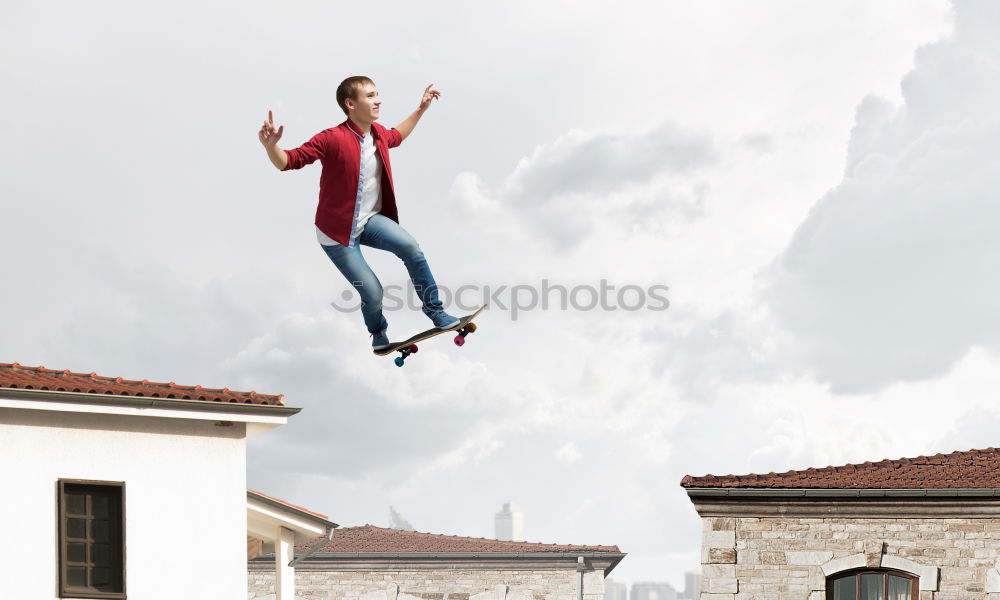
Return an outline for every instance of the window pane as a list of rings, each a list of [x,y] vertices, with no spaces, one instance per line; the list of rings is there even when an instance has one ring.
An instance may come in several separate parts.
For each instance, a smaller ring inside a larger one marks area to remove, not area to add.
[[[71,562],[82,563],[86,563],[86,544],[82,542],[67,543],[67,560]]]
[[[86,519],[69,518],[67,521],[67,537],[78,539],[87,539],[86,526]]]
[[[109,566],[110,564],[112,554],[110,545],[106,544],[94,544],[91,549],[91,561],[93,565]]]
[[[109,516],[109,497],[96,494],[92,496],[92,515],[95,517],[103,517],[105,518]]]
[[[85,494],[67,494],[66,496],[66,510],[67,514],[83,515],[86,514],[85,503]]]
[[[109,586],[111,582],[111,570],[108,568],[95,568],[91,570],[92,580],[92,586],[100,588]]]
[[[888,600],[911,600],[911,595],[912,585],[911,580],[901,577],[890,575],[889,577],[888,590],[889,588]]]
[[[834,581],[834,600],[856,600],[856,577],[852,576],[849,576],[838,579]]]
[[[884,577],[880,574],[863,574],[861,577],[861,596],[860,600],[883,600],[883,595]]]
[[[67,567],[68,585],[76,587],[86,587],[86,574],[85,576],[86,568],[84,567]]]
[[[110,523],[106,520],[94,520],[91,524],[91,528],[94,541],[102,542],[106,542],[110,541]]]

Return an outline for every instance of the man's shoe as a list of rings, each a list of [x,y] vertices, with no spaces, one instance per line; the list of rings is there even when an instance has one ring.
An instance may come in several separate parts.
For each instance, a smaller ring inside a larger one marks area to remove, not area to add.
[[[372,334],[373,339],[372,342],[373,351],[379,351],[389,347],[391,344],[387,335],[387,330],[383,330],[378,333]]]
[[[457,327],[461,321],[461,319],[452,316],[443,311],[431,315],[431,319],[436,328],[443,330],[448,330]]]

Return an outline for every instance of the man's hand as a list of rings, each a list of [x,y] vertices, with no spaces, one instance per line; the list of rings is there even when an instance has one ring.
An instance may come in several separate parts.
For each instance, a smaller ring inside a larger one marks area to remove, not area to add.
[[[440,92],[434,89],[431,83],[424,91],[419,107],[414,112],[395,128],[401,135],[401,139],[405,140],[413,130],[422,115],[434,100],[440,97]]]
[[[429,107],[433,100],[440,98],[440,92],[436,90],[432,89],[433,83],[427,86],[424,92],[418,109],[420,112],[424,112]]]
[[[283,133],[283,124],[277,129],[275,129],[273,121],[272,111],[269,109],[267,119],[263,124],[259,132],[259,140],[266,148],[273,146],[279,141]]]
[[[268,156],[272,163],[277,169],[282,170],[287,166],[287,154],[277,144],[283,133],[283,125],[276,129],[274,128],[272,111],[269,109],[267,119],[263,124],[259,132],[259,139],[267,152]]]

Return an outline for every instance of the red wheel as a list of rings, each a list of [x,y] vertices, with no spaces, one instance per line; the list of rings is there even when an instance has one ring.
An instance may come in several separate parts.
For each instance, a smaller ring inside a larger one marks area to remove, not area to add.
[[[460,347],[464,345],[465,341],[465,340],[464,336],[460,335],[459,335],[455,337],[454,342],[456,345]]]
[[[412,353],[416,353],[418,350],[418,346],[415,344],[411,344],[409,347],[410,352]]]

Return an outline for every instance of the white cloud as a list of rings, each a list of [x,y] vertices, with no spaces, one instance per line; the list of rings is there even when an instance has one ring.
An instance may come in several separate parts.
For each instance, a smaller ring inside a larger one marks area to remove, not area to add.
[[[940,376],[975,344],[995,345],[1000,339],[1000,317],[994,299],[1000,295],[1000,284],[994,274],[1000,266],[1000,204],[995,200],[1000,184],[1000,122],[995,109],[1000,100],[1000,38],[983,33],[1000,27],[1000,10],[993,4],[957,2],[954,36],[919,50],[915,69],[903,79],[904,104],[896,108],[872,97],[859,105],[843,181],[815,205],[767,277],[768,294],[775,314],[799,337],[796,347],[819,376],[841,390],[862,390],[901,379],[913,380]]]
[[[568,251],[587,239],[616,240],[638,233],[657,235],[664,234],[668,223],[686,223],[702,215],[708,185],[705,170],[719,161],[712,141],[705,134],[686,131],[668,123],[653,127],[611,132],[573,130],[538,148],[523,158],[496,189],[491,189],[474,173],[462,173],[456,178],[451,191],[466,220],[474,221],[477,234],[490,233],[503,238],[505,243],[527,244],[543,251]]]
[[[561,446],[555,451],[554,455],[557,461],[569,464],[579,461],[583,456],[576,444],[572,442],[567,442]]]

